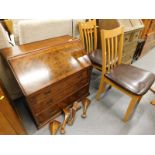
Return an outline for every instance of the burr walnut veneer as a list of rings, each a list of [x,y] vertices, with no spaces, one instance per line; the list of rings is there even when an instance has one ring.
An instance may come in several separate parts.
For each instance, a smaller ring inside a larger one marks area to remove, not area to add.
[[[62,109],[72,105],[74,101],[78,101],[82,100],[89,95],[89,84],[91,69],[92,69],[91,64],[88,58],[85,54],[82,43],[78,39],[74,39],[69,36],[64,36],[56,38],[23,45],[12,48],[5,49],[1,51],[3,57],[8,63],[27,101],[28,106],[38,127],[40,127],[47,123],[48,121],[57,116],[62,112]]]

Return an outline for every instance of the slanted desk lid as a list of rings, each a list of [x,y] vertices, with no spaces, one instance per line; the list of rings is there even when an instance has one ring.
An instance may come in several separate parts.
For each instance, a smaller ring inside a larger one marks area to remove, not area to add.
[[[10,66],[19,84],[25,96],[31,95],[33,93],[58,81],[79,71],[87,67],[90,67],[91,64],[87,56],[82,56],[78,58],[75,58],[72,54],[81,50],[82,50],[82,44],[78,39],[77,41],[69,42],[65,44],[62,44],[58,46],[51,47],[23,55],[11,58],[9,61]]]

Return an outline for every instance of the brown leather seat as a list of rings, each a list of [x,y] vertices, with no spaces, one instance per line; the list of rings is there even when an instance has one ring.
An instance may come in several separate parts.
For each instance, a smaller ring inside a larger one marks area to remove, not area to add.
[[[92,63],[96,64],[100,66],[102,66],[102,50],[100,49],[96,49],[96,50],[91,52],[89,55],[89,57]]]
[[[130,65],[122,64],[120,65],[119,65],[110,72],[105,74],[106,77],[111,80],[115,83],[119,85],[125,89],[137,95],[144,95],[146,93],[153,83],[155,79],[155,75],[150,72],[147,71]]]
[[[98,50],[92,51],[89,55],[89,57],[92,63],[99,66],[100,67],[102,67],[102,50],[100,49],[96,49]],[[110,61],[110,63],[111,63],[111,62]],[[108,65],[107,66],[108,68]]]

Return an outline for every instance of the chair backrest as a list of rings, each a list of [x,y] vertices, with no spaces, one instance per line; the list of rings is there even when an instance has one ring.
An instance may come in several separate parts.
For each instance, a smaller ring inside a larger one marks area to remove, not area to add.
[[[121,64],[122,56],[123,45],[124,35],[123,27],[119,27],[111,30],[106,30],[102,29],[101,32],[101,36],[102,52],[102,72],[104,73],[112,71],[110,70],[112,69],[118,65]]]
[[[91,20],[87,22],[83,22],[79,23],[80,37],[81,40],[88,54],[93,51],[96,50],[97,46],[97,31],[96,24],[96,20]]]

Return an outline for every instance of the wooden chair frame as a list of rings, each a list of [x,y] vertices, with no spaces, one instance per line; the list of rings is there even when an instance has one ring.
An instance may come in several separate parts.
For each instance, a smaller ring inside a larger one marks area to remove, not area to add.
[[[96,24],[96,20],[91,20],[87,22],[83,22],[79,23],[80,38],[83,44],[86,49],[87,53],[88,54],[93,51],[97,49],[97,33]]]
[[[96,20],[94,19],[92,20],[90,20],[86,22],[80,22],[79,24],[80,38],[87,52],[88,55],[91,52],[96,50],[97,48],[97,31]],[[92,64],[94,68],[95,68],[101,71],[102,69],[103,68],[94,64]]]
[[[153,88],[153,87],[149,89],[154,93],[155,93],[155,87]],[[155,105],[155,100],[154,98],[151,102],[152,105]]]
[[[142,96],[137,95],[119,86],[107,78],[105,77],[105,73],[109,72],[118,65],[121,64],[122,58],[123,43],[124,35],[123,28],[121,27],[111,30],[101,30],[102,54],[102,74],[98,92],[96,97],[98,101],[100,98],[100,94],[103,93],[104,93],[106,85],[108,84],[111,86],[112,86],[121,91],[132,98],[126,112],[123,120],[126,122],[128,121],[131,115],[132,115],[135,108],[141,100]]]

